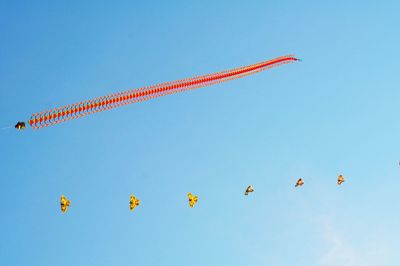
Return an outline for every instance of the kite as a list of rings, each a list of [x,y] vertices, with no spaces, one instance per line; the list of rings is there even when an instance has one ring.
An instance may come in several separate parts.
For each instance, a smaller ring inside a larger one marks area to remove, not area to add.
[[[285,64],[301,61],[292,55],[286,55],[270,60],[261,62],[254,64],[225,71],[169,82],[156,85],[133,89],[72,104],[32,114],[30,118],[26,123],[30,125],[33,129],[37,129],[50,126],[74,119],[133,103],[145,101],[155,98],[203,87],[214,85],[223,82],[239,78],[265,70]],[[15,127],[19,130],[25,129],[25,122],[19,122]]]
[[[345,180],[343,176],[341,175],[338,176],[337,184],[340,185],[344,182],[345,182]]]
[[[196,204],[198,200],[198,196],[196,195],[192,195],[189,191],[188,196],[189,204],[190,208],[193,208],[195,204]]]
[[[295,187],[302,186],[304,185],[304,180],[303,182],[302,178],[299,178],[297,182],[296,183]]]
[[[135,206],[139,206],[140,202],[139,198],[138,200],[134,195],[131,195],[130,198],[130,210],[132,211],[137,207]]]
[[[245,195],[247,196],[248,194],[254,192],[254,189],[251,184],[250,186],[248,186],[244,194]]]
[[[19,130],[21,130],[25,129],[25,126],[26,128],[25,122],[18,122],[14,127]]]
[[[62,194],[60,201],[61,209],[62,213],[65,213],[70,205],[70,200],[69,200],[63,195]]]

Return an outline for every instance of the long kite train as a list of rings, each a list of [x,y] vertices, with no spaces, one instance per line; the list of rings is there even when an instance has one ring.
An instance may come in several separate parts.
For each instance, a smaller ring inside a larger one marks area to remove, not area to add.
[[[132,103],[145,101],[154,98],[185,91],[208,86],[227,81],[239,78],[281,65],[295,62],[300,60],[291,55],[287,55],[270,60],[261,62],[254,64],[229,70],[201,76],[145,87],[125,91],[69,105],[33,114],[27,122],[33,129],[37,129],[49,126],[95,113],[111,109]],[[25,122],[19,122],[15,127],[20,130],[25,129]]]

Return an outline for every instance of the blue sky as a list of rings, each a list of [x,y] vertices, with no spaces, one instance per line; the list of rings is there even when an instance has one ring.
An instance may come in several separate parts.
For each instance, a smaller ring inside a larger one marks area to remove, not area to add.
[[[31,113],[119,91],[223,70],[293,53],[304,61],[211,87],[128,106],[37,131],[0,130],[0,210],[0,257],[3,265],[231,265],[285,265],[311,266],[399,265],[399,158],[400,139],[398,79],[400,7],[397,1],[336,1],[332,2],[310,1],[135,1],[4,1],[0,1],[0,126],[14,125],[16,121],[29,119]],[[71,199],[72,205],[67,215],[60,214],[59,202],[61,193]],[[143,202],[132,214],[129,210],[129,196],[132,192]],[[200,196],[195,209],[189,209],[186,196],[189,191]],[[252,184],[256,191],[245,199],[243,192],[248,184]],[[293,185],[299,176],[305,179],[304,187],[294,190]],[[347,180],[341,188],[336,185],[337,174],[343,174]]]

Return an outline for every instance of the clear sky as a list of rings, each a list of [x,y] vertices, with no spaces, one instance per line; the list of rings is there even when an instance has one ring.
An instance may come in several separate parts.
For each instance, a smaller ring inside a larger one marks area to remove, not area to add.
[[[400,265],[399,159],[400,146],[399,101],[400,21],[398,1],[317,1],[2,1],[0,5],[0,126],[14,125],[17,120],[25,121],[35,112],[119,91],[237,67],[291,53],[296,54],[304,62],[287,65],[227,83],[128,106],[36,131],[28,128],[22,133],[13,129],[0,131],[0,260],[2,265],[97,265],[233,266],[237,265],[310,266],[396,266]],[[62,193],[72,200],[67,214],[60,213],[59,199]],[[133,213],[129,211],[129,196],[131,192],[141,199],[141,204]],[[190,191],[200,197],[194,209],[189,209],[186,194]],[[248,184],[254,185],[255,193],[245,198],[243,193]],[[337,174],[343,174],[347,180],[341,188],[336,185]],[[305,186],[295,190],[294,184],[298,177],[304,178]]]

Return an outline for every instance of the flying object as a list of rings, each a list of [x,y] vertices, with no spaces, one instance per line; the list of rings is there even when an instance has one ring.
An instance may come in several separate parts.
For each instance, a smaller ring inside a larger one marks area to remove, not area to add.
[[[193,194],[189,192],[188,195],[188,197],[190,208],[193,208],[195,204],[196,204],[198,200],[198,196],[196,195],[191,195]]]
[[[194,77],[145,87],[118,92],[89,100],[79,102],[61,107],[54,108],[33,114],[27,122],[32,128],[37,129],[57,124],[88,115],[112,109],[129,104],[146,101],[151,99],[204,87],[240,78],[279,66],[285,64],[293,63],[299,61],[294,55],[285,55],[271,60],[263,61],[258,63],[223,71],[218,72],[211,74],[198,76]]]
[[[345,180],[343,176],[341,175],[338,176],[337,184],[340,185],[344,182],[345,182]]]
[[[249,185],[246,190],[244,194],[245,195],[247,196],[248,194],[254,192],[254,187],[253,189],[252,185]]]
[[[17,130],[21,130],[25,129],[25,122],[19,122],[14,126]]]
[[[70,200],[69,200],[63,195],[62,194],[60,201],[61,209],[62,213],[65,213],[70,205]]]
[[[138,199],[133,195],[131,195],[130,198],[130,209],[132,212],[135,208],[135,207],[140,205],[140,200]]]
[[[304,180],[303,182],[302,178],[299,178],[297,182],[296,183],[295,187],[302,186],[304,185]]]

